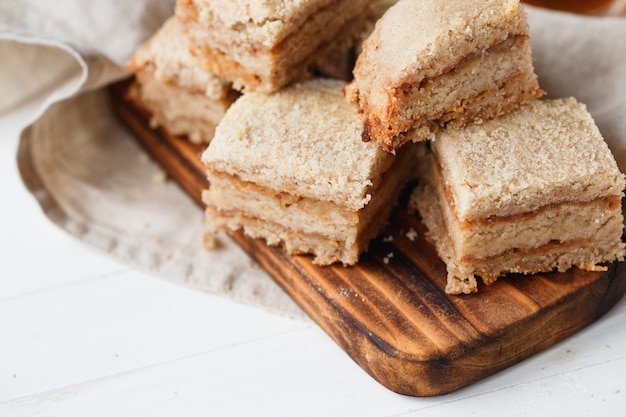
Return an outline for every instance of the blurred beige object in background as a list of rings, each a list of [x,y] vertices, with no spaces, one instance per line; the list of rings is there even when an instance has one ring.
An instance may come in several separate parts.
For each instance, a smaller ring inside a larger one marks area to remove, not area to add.
[[[523,0],[523,2],[531,5],[548,8],[556,10],[567,11],[582,14],[598,15],[617,16],[626,16],[626,0]]]

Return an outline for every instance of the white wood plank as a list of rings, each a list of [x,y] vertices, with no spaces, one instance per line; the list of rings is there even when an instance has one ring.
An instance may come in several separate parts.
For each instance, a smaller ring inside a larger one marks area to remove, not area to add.
[[[212,295],[196,291],[137,272],[125,272],[10,299],[0,302],[0,328],[4,330],[0,347],[0,402],[133,370],[242,343],[299,328],[307,324],[301,321],[282,318],[253,308],[240,305]]]
[[[14,209],[0,209],[0,229],[3,233],[2,240],[11,243],[2,246],[2,256],[0,256],[0,300],[6,299],[86,279],[120,272],[128,269],[128,267],[113,259],[95,251],[54,226],[43,216],[35,202],[31,200]],[[19,210],[23,211],[20,216],[7,217],[6,213],[15,213]]]
[[[626,380],[622,377],[607,381],[607,373],[614,375],[626,375],[626,358],[623,357],[615,360],[523,383],[505,386],[499,389],[460,399],[455,398],[426,407],[413,410],[403,415],[412,416],[423,416],[484,415],[572,417],[585,416],[601,416],[614,417],[623,416],[626,405]]]
[[[361,370],[349,360],[337,360],[343,353],[315,327],[311,326],[293,332],[213,351],[200,355],[66,388],[0,404],[0,412],[4,415],[29,415],[43,410],[48,415],[80,415],[85,412],[91,416],[118,415],[149,415],[153,416],[176,415],[194,416],[207,415],[344,415],[334,406],[343,404],[353,406],[364,400],[371,405],[371,399],[408,400],[389,392],[362,374]]]
[[[312,416],[329,415],[352,416],[442,416],[465,415],[549,416],[622,415],[625,395],[624,379],[616,379],[611,383],[606,382],[607,368],[616,375],[626,371],[626,357],[619,356],[604,362],[542,376],[529,372],[544,360],[537,358],[533,364],[516,368],[508,372],[517,374],[513,384],[506,384],[507,379],[494,378],[490,381],[450,395],[432,398],[412,398],[393,394],[370,379],[351,361],[341,359],[342,353],[314,326],[162,364],[0,404],[1,415],[24,416],[44,411],[47,416],[75,415],[106,416],[146,415],[155,416],[177,415],[194,416],[215,415],[244,416]]]

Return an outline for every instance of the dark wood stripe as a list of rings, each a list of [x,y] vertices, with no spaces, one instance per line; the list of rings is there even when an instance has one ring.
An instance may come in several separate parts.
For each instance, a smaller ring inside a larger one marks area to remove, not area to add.
[[[431,327],[440,328],[439,332],[446,330],[445,337],[452,337],[458,342],[450,346],[450,350],[460,344],[471,344],[482,337],[479,330],[473,327],[469,321],[462,315],[450,298],[441,288],[433,284],[432,280],[422,271],[400,250],[394,245],[394,250],[390,252],[385,252],[394,254],[391,258],[375,256],[383,262],[388,272],[392,275],[388,280],[396,288],[407,292],[407,305],[398,305],[398,314],[406,314],[416,318],[416,325],[424,326],[425,323],[430,323]],[[387,262],[382,261],[386,258]]]

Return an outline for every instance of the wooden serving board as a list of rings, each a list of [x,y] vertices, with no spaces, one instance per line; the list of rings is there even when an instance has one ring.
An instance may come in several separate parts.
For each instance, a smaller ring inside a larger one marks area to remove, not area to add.
[[[356,266],[348,267],[336,265],[324,267],[314,265],[309,256],[288,256],[279,248],[269,247],[261,240],[249,239],[239,232],[231,235],[342,349],[369,374],[383,385],[396,392],[414,396],[431,396],[449,393],[515,364],[555,344],[594,322],[616,304],[626,291],[625,263],[611,264],[607,272],[588,272],[574,268],[570,272],[504,277],[491,286],[481,286],[477,295],[453,296],[445,293],[446,271],[431,245],[423,239],[424,228],[419,219],[399,207],[393,212],[390,225],[382,237],[375,240]],[[147,114],[124,99],[125,83],[112,87],[112,103],[119,117],[167,172],[202,206],[200,194],[208,185],[199,156],[204,147],[149,127]],[[411,229],[417,232],[412,241]]]

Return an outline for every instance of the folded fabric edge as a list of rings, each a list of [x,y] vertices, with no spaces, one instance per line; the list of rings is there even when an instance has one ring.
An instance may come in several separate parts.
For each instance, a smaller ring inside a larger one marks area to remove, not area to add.
[[[29,124],[38,119],[50,105],[54,103],[88,90],[96,89],[129,76],[127,72],[108,58],[97,52],[81,51],[65,43],[48,39],[12,33],[0,33],[0,42],[10,42],[34,48],[51,48],[68,55],[73,63],[57,61],[57,68],[51,67],[51,63],[47,59],[50,54],[31,53],[28,64],[30,68],[23,68],[19,66],[20,62],[14,63],[9,67],[5,65],[5,77],[1,84],[9,85],[15,82],[14,76],[28,78],[33,82],[40,82],[37,86],[30,86],[29,94],[11,98],[4,97],[4,102],[0,103],[0,114],[5,113],[27,102],[32,104],[37,110],[29,119]],[[54,76],[48,76],[41,82],[42,77],[38,76],[37,72],[54,73]],[[12,61],[19,58],[14,55]],[[8,71],[12,67],[15,71]]]

